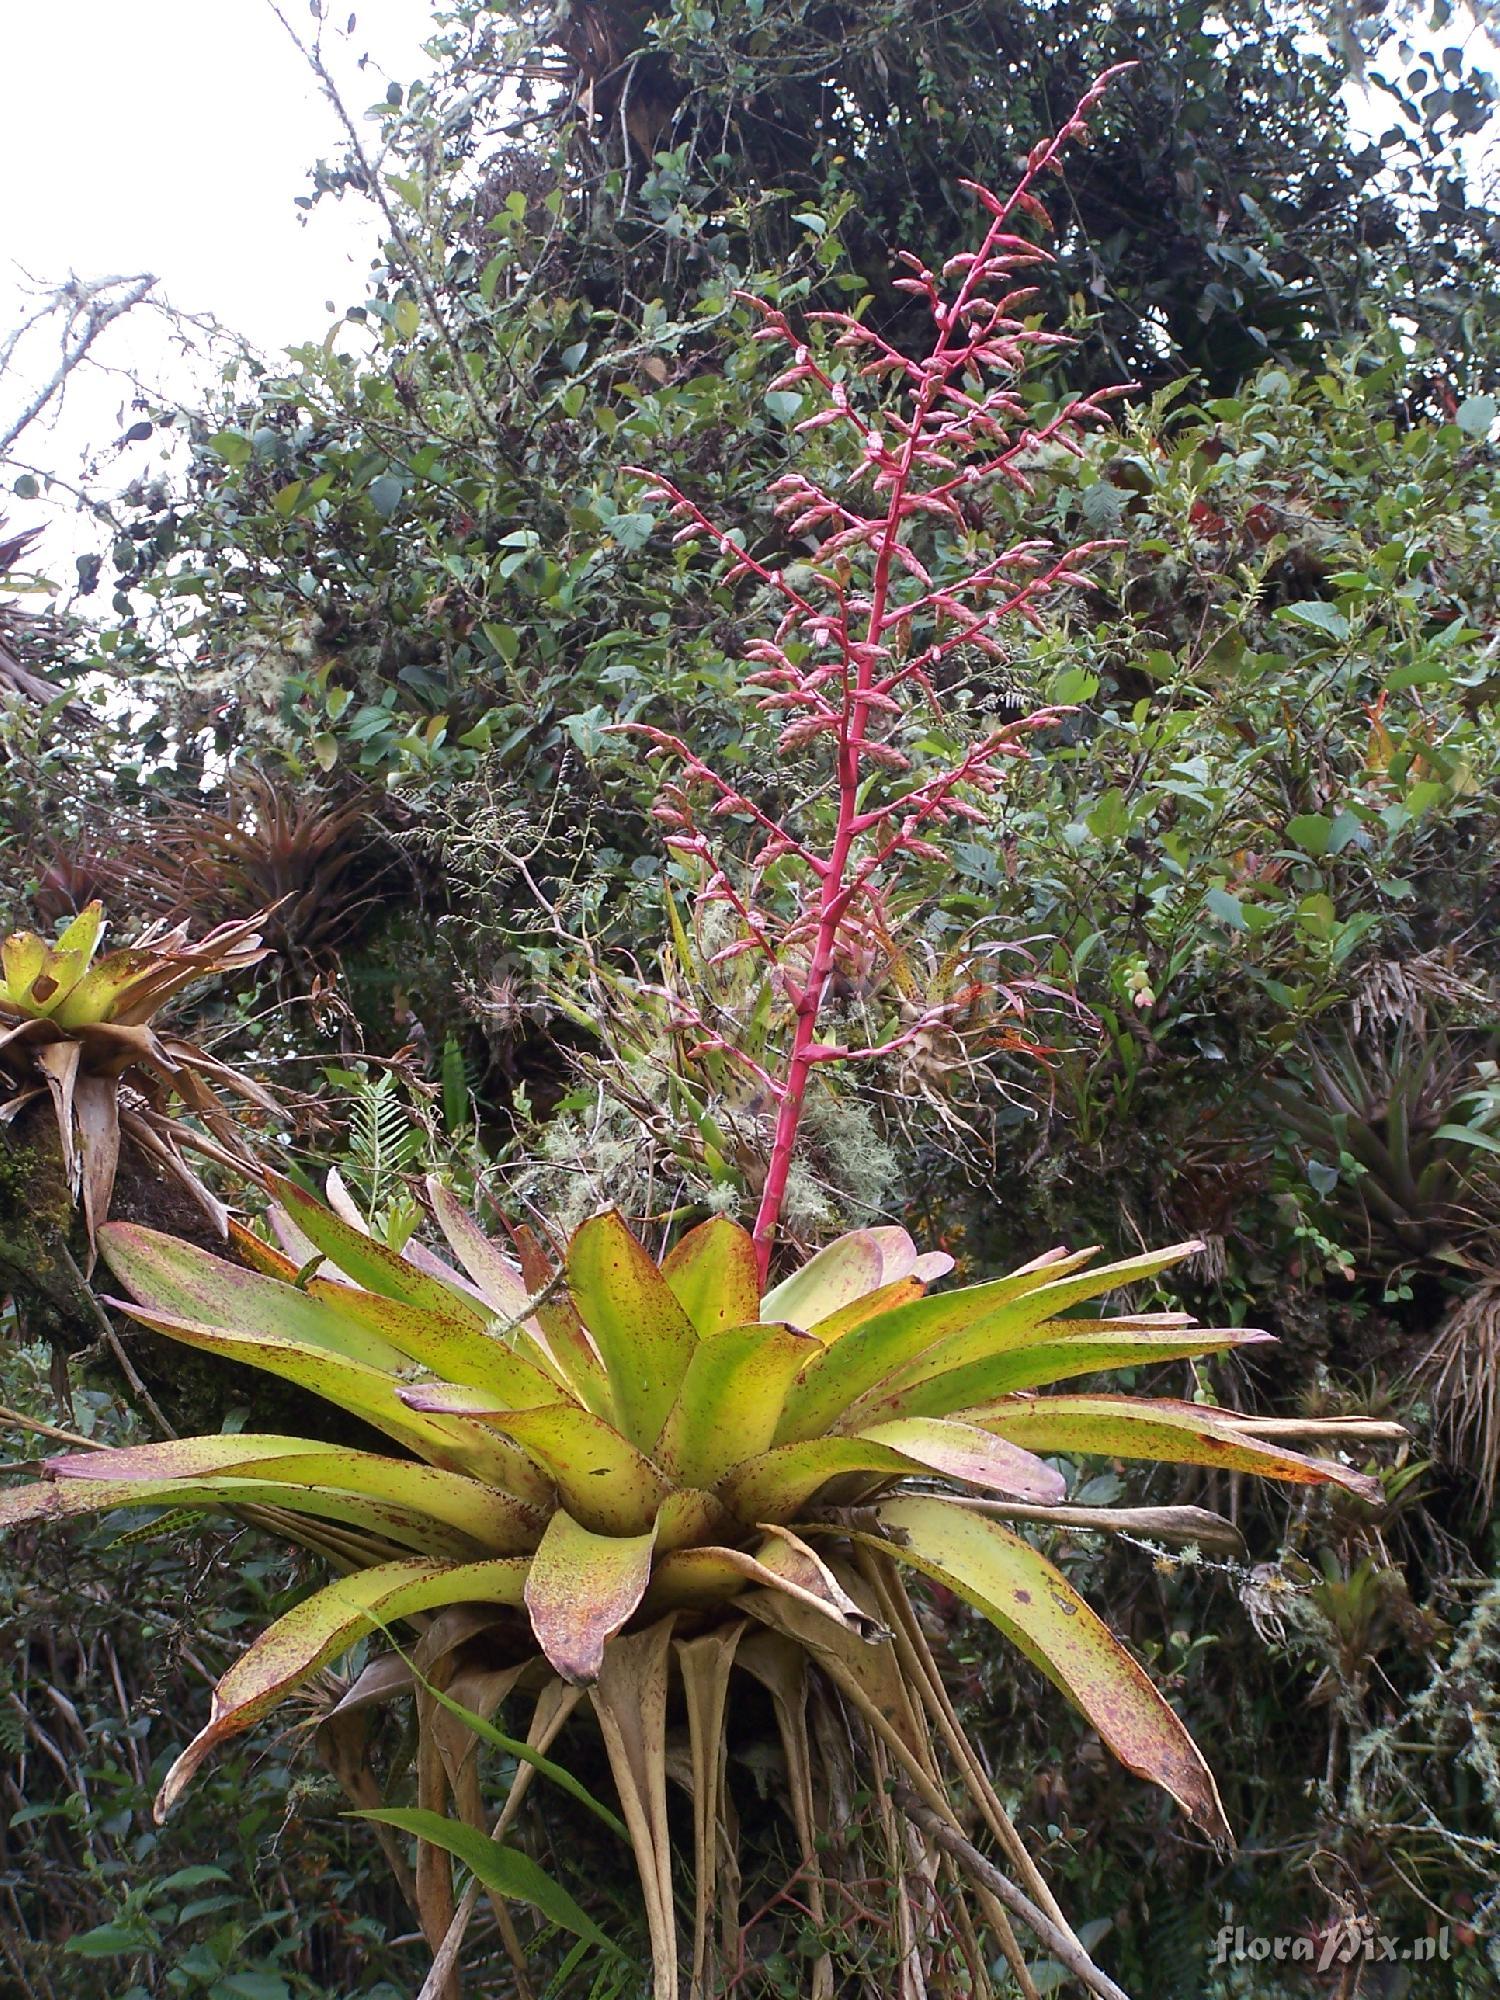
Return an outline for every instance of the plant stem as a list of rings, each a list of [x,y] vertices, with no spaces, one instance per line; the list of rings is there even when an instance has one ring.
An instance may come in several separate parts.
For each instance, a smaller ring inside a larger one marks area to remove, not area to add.
[[[895,1803],[940,1849],[952,1857],[983,1888],[1029,1928],[1049,1953],[1100,2000],[1130,2000],[1130,1996],[1102,1971],[1087,1955],[964,1837],[925,1806],[910,1786],[899,1782],[891,1788]]]

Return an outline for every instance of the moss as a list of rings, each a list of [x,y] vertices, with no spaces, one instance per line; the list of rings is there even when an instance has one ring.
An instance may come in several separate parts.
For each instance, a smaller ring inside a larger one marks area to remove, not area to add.
[[[81,1224],[67,1185],[50,1109],[39,1105],[22,1114],[13,1127],[0,1127],[0,1285],[11,1294],[32,1332],[72,1350],[94,1338],[98,1327],[86,1295],[80,1290],[74,1269],[83,1250]]]

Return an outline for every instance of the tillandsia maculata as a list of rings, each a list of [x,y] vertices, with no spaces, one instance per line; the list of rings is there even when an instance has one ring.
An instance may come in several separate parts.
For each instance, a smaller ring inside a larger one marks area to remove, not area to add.
[[[859,1228],[797,1263],[777,1235],[811,1075],[891,1052],[827,1039],[828,997],[841,966],[910,919],[921,899],[892,889],[945,865],[944,835],[976,818],[1047,716],[995,729],[928,769],[914,721],[937,710],[949,658],[996,649],[996,626],[1079,584],[1095,543],[1060,551],[1032,536],[994,554],[973,549],[966,508],[988,484],[1029,491],[1028,466],[1104,418],[1105,394],[1073,401],[1033,429],[1016,383],[1031,354],[1060,340],[1031,326],[1016,275],[1047,258],[1020,226],[1047,223],[1037,192],[1107,85],[1106,76],[1031,158],[1009,199],[972,189],[986,219],[981,244],[936,274],[911,259],[903,281],[933,327],[925,355],[903,353],[851,314],[813,315],[805,332],[768,307],[758,338],[792,349],[778,387],[808,400],[793,432],[847,447],[840,477],[814,480],[793,460],[776,496],[787,539],[818,544],[799,569],[750,552],[676,487],[643,472],[685,525],[779,605],[774,634],[746,648],[763,703],[786,714],[782,753],[829,760],[823,835],[774,817],[745,778],[727,779],[677,737],[651,738],[677,768],[656,809],[676,861],[731,921],[726,953],[759,955],[784,1013],[754,1059],[705,1019],[698,1026],[727,1060],[752,1065],[773,1115],[751,1230],[720,1215],[653,1249],[613,1211],[583,1222],[560,1253],[520,1227],[511,1256],[435,1178],[426,1191],[451,1261],[414,1239],[398,1254],[353,1211],[270,1176],[277,1246],[233,1223],[234,1263],[133,1224],[103,1226],[99,1242],[134,1318],[172,1339],[271,1372],[357,1417],[390,1442],[383,1452],[257,1432],[57,1455],[0,1501],[0,1523],[35,1522],[128,1503],[224,1509],[274,1524],[337,1573],[255,1639],[219,1682],[210,1719],[167,1774],[157,1810],[167,1811],[204,1758],[370,1634],[405,1622],[418,1637],[377,1653],[321,1723],[347,1770],[371,1705],[406,1690],[418,1707],[417,1801],[372,1815],[419,1840],[418,1910],[437,1958],[423,2000],[447,1996],[478,1883],[609,1949],[592,1915],[491,1829],[475,1746],[503,1701],[530,1700],[527,1753],[496,1823],[502,1833],[568,1719],[593,1714],[638,1867],[658,2000],[703,1999],[735,1983],[738,1925],[726,1730],[735,1675],[768,1691],[784,1756],[802,1899],[819,1942],[805,1976],[814,2000],[838,1991],[840,1813],[852,1755],[881,1840],[897,1992],[986,1994],[997,1948],[1025,2000],[1038,1992],[1010,1920],[1016,1911],[1096,1993],[1118,1993],[1078,1944],[964,1733],[906,1589],[910,1575],[943,1584],[995,1625],[1080,1711],[1125,1766],[1162,1786],[1211,1840],[1230,1837],[1212,1775],[1187,1731],[1124,1645],[1025,1531],[1029,1521],[1204,1539],[1234,1532],[1199,1508],[1074,1509],[1063,1464],[1093,1455],[1252,1474],[1378,1500],[1379,1481],[1340,1460],[1284,1450],[1246,1417],[1186,1402],[1056,1384],[1247,1347],[1268,1336],[1110,1304],[1123,1287],[1154,1281],[1200,1247],[1190,1242],[1100,1265],[1093,1250],[1050,1249],[1008,1275],[944,1292],[950,1262],[894,1227]],[[1008,1902],[962,1863],[976,1825],[1021,1886]],[[692,1881],[677,1898],[669,1783],[691,1794]],[[446,1857],[458,1854],[475,1878],[457,1899]]]
[[[34,1100],[51,1095],[68,1185],[83,1208],[92,1253],[96,1230],[108,1215],[123,1138],[175,1176],[209,1212],[222,1234],[227,1211],[184,1157],[192,1151],[236,1172],[255,1169],[254,1158],[219,1094],[224,1089],[268,1114],[280,1111],[275,1099],[253,1080],[156,1022],[161,1010],[195,982],[252,966],[265,957],[256,918],[222,925],[193,943],[185,927],[154,926],[130,946],[97,956],[104,930],[104,908],[96,900],[62,928],[54,944],[29,931],[11,934],[0,946],[0,1120],[10,1122]]]

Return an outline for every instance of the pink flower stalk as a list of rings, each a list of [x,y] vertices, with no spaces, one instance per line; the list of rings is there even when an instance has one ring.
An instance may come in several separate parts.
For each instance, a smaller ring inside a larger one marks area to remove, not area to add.
[[[743,1056],[775,1106],[775,1132],[753,1233],[763,1281],[768,1271],[813,1068],[887,1057],[931,1031],[972,996],[935,1003],[891,1040],[854,1047],[822,1040],[819,1027],[835,971],[890,938],[892,885],[914,864],[946,861],[942,835],[960,822],[982,822],[1007,760],[1026,754],[1026,735],[1059,714],[1045,709],[990,732],[937,772],[918,774],[894,736],[919,702],[940,716],[939,670],[964,647],[1005,659],[994,629],[1011,616],[1039,624],[1038,604],[1050,591],[1088,583],[1079,566],[1114,542],[1087,540],[1060,552],[1046,539],[1025,539],[975,564],[961,579],[936,583],[922,552],[923,536],[946,523],[967,535],[967,507],[996,479],[1031,495],[1025,462],[1053,444],[1082,456],[1076,439],[1130,384],[1076,398],[1036,430],[1013,386],[1036,350],[1073,345],[1066,337],[1028,327],[1022,315],[1035,292],[1014,277],[1053,258],[1010,226],[1023,215],[1051,228],[1034,187],[1056,164],[1124,63],[1102,75],[1054,137],[1036,144],[1008,200],[964,181],[990,219],[978,250],[952,257],[938,274],[905,252],[898,287],[925,301],[934,332],[927,355],[913,359],[847,312],[808,315],[835,331],[826,361],[776,307],[751,299],[764,321],[754,338],[789,349],[792,362],[770,386],[811,392],[819,406],[793,428],[800,434],[838,427],[848,441],[850,465],[837,490],[791,470],[771,486],[788,537],[818,538],[805,587],[746,549],[667,478],[633,467],[682,520],[678,541],[710,537],[730,560],[724,581],[756,578],[784,607],[773,635],[746,647],[762,709],[786,716],[778,747],[787,754],[816,746],[831,759],[835,809],[831,837],[817,846],[674,736],[644,725],[627,725],[682,767],[653,809],[668,849],[701,864],[700,900],[732,911],[736,934],[714,959],[754,952],[764,959],[794,1021],[777,1074]],[[707,1045],[741,1056],[703,1023]]]

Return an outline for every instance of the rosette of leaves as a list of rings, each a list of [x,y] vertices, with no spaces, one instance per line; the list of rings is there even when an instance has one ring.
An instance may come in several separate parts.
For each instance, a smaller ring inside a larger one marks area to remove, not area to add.
[[[108,1215],[123,1139],[182,1181],[224,1231],[227,1213],[184,1157],[189,1150],[237,1171],[255,1167],[217,1092],[224,1088],[256,1107],[274,1113],[277,1103],[264,1089],[189,1040],[156,1024],[162,1009],[197,980],[243,969],[266,956],[253,919],[221,926],[193,943],[184,927],[150,929],[135,945],[97,956],[105,925],[102,903],[94,901],[62,928],[53,943],[32,932],[15,932],[0,946],[0,1121],[9,1122],[34,1101],[51,1095],[67,1181],[84,1214],[92,1254],[98,1229]]]
[[[1344,1226],[1362,1226],[1371,1249],[1382,1242],[1402,1262],[1489,1237],[1500,1212],[1500,1087],[1495,1060],[1498,1039],[1492,1030],[1456,1031],[1402,1027],[1383,1045],[1369,1049],[1347,1034],[1310,1044],[1298,1061],[1299,1075],[1269,1086],[1268,1097],[1306,1161],[1308,1177]]]
[[[577,1229],[557,1270],[532,1234],[517,1231],[518,1269],[438,1182],[428,1192],[456,1265],[413,1243],[401,1255],[295,1185],[273,1179],[279,1250],[235,1225],[240,1266],[137,1225],[110,1224],[100,1240],[135,1318],[178,1342],[275,1373],[359,1417],[392,1440],[389,1454],[275,1434],[201,1437],[55,1457],[0,1503],[0,1525],[131,1505],[265,1510],[341,1572],[258,1636],[218,1683],[210,1720],[168,1772],[157,1807],[164,1814],[213,1747],[249,1727],[375,1627],[417,1623],[418,1702],[437,1747],[418,1754],[419,1810],[391,1818],[440,1850],[487,1838],[464,1730],[430,1692],[445,1685],[477,1721],[530,1673],[540,1747],[587,1689],[639,1865],[660,2000],[677,2000],[679,1953],[666,1808],[668,1714],[686,1714],[695,1836],[692,1990],[707,1992],[732,1871],[720,1871],[728,1687],[739,1670],[770,1688],[786,1753],[791,1813],[808,1867],[820,1834],[836,1827],[805,1708],[812,1679],[843,1707],[875,1770],[892,1770],[956,1832],[949,1787],[960,1784],[1018,1869],[1025,1854],[959,1727],[906,1594],[906,1576],[933,1578],[973,1605],[1073,1702],[1127,1767],[1163,1786],[1210,1838],[1229,1837],[1213,1778],[1187,1731],[1107,1624],[1022,1531],[1027,1518],[1100,1524],[1097,1510],[1069,1510],[1056,1454],[1200,1465],[1379,1495],[1373,1478],[1266,1442],[1247,1419],[1177,1401],[1098,1393],[1037,1393],[1073,1376],[1229,1350],[1267,1337],[1251,1330],[1198,1328],[1182,1312],[1084,1314],[1089,1306],[1190,1256],[1191,1243],[1096,1266],[1093,1251],[1052,1251],[1004,1277],[952,1291],[928,1290],[952,1260],[920,1254],[902,1229],[862,1228],[838,1240],[762,1295],[751,1236],[723,1217],[691,1230],[658,1262],[613,1212]],[[963,1900],[951,1861],[933,1847],[931,1874],[892,1862],[903,1924],[936,1893]],[[413,1684],[401,1650],[372,1662],[342,1707]],[[978,1914],[1017,1964],[1005,1910],[990,1904]],[[1170,1509],[1121,1514],[1121,1524],[1163,1526]],[[1195,1536],[1215,1519],[1188,1508]]]

